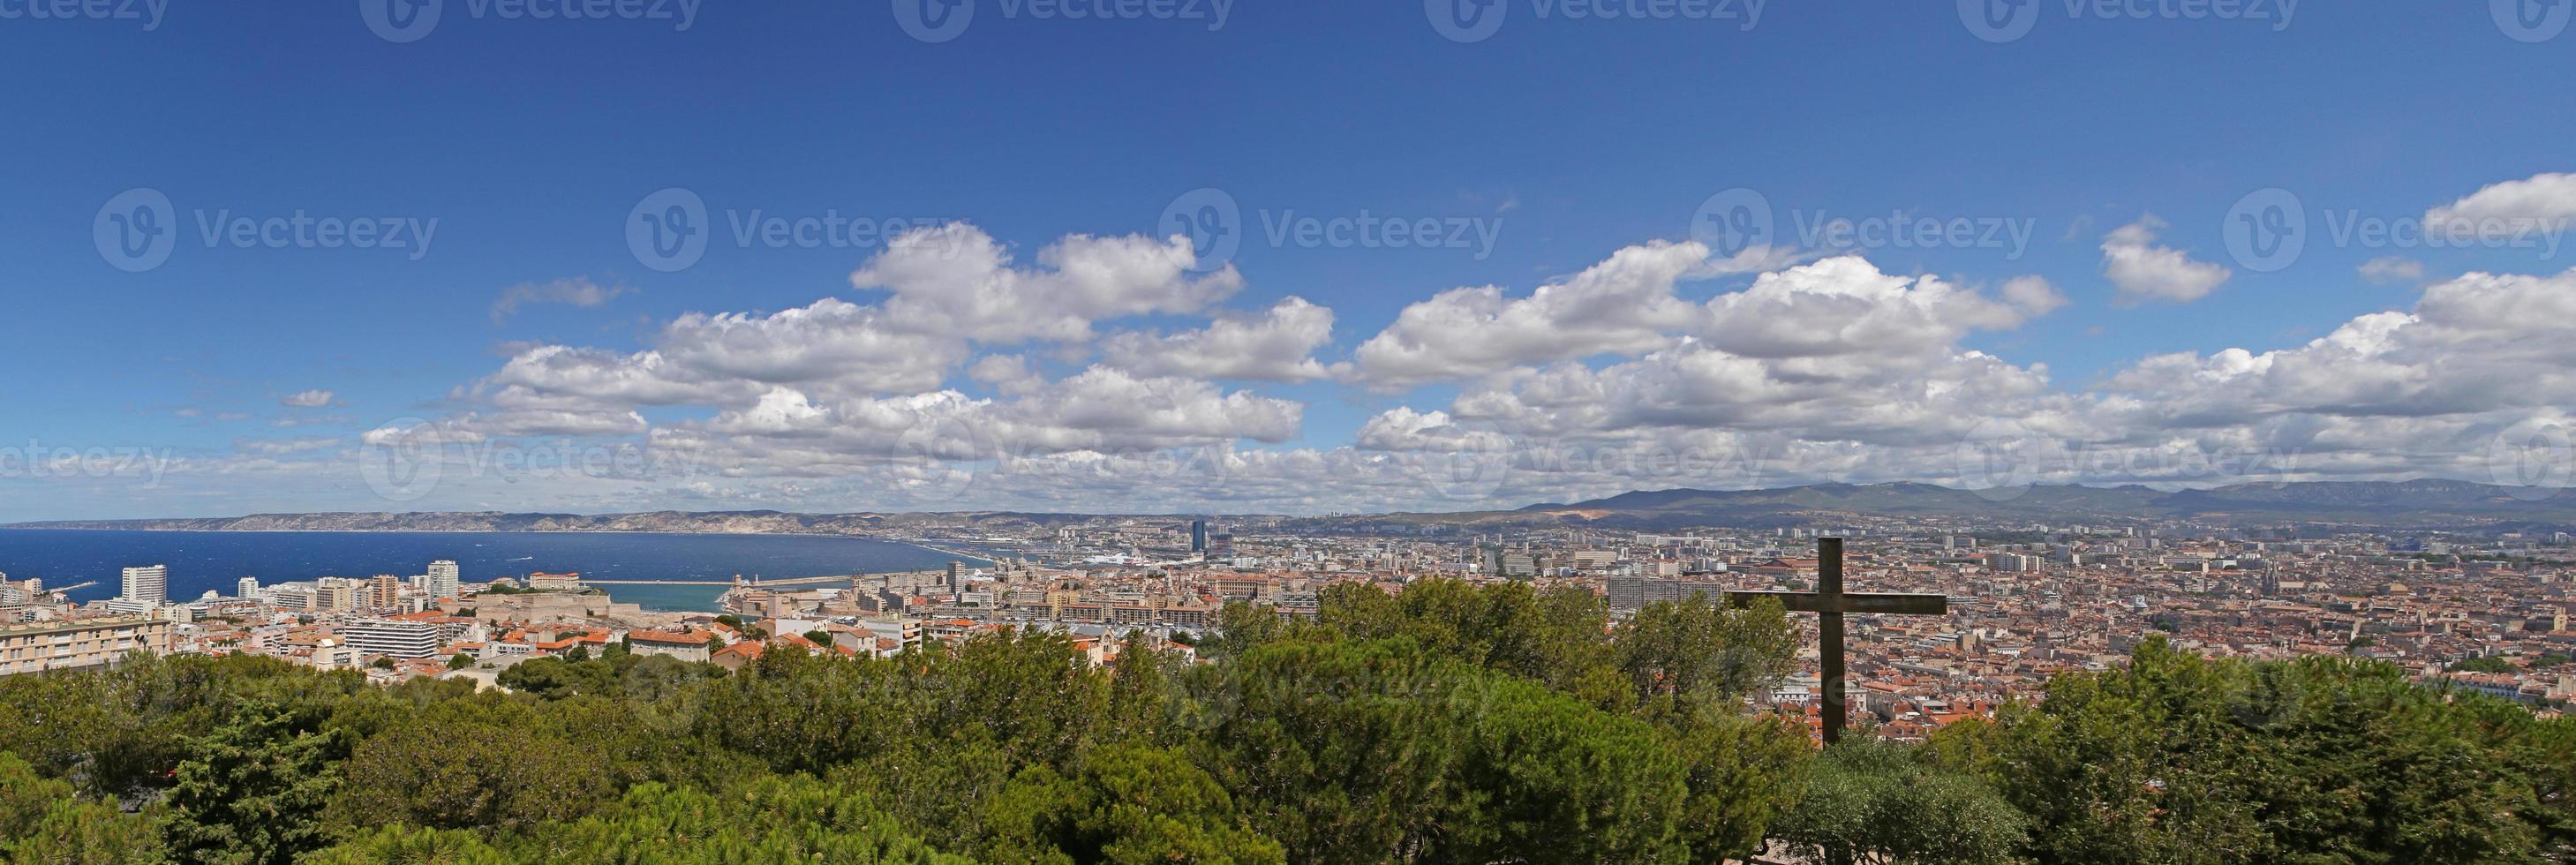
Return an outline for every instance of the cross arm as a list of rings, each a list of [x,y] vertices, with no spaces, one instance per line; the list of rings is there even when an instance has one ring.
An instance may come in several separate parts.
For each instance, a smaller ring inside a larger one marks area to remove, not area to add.
[[[1736,606],[1744,606],[1762,598],[1777,598],[1788,611],[1816,613],[1828,612],[1849,613],[1938,615],[1947,613],[1947,596],[1938,594],[1844,593],[1839,596],[1839,603],[1829,605],[1822,596],[1814,593],[1755,591],[1728,591],[1728,602]]]

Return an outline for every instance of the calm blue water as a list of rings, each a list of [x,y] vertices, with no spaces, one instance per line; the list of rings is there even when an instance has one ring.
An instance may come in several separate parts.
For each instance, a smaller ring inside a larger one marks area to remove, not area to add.
[[[14,580],[41,576],[50,587],[97,581],[98,585],[70,594],[76,601],[114,596],[124,567],[165,563],[170,569],[170,596],[190,600],[209,590],[231,595],[239,577],[249,575],[266,584],[331,576],[416,575],[435,559],[456,560],[467,583],[537,571],[579,571],[587,579],[650,580],[728,580],[735,574],[782,578],[934,569],[958,559],[975,568],[987,564],[915,546],[860,538],[755,535],[589,533],[349,532],[188,532],[37,529],[0,531],[0,570]],[[712,610],[723,587],[707,586],[605,586],[614,599],[654,610]]]

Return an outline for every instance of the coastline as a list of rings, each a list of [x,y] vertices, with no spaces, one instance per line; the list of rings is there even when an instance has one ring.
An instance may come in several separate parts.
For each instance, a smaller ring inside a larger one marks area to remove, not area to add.
[[[453,548],[456,559],[490,557],[480,568],[468,560],[468,570],[513,574],[539,563],[505,558],[519,553],[489,552],[527,544],[555,570],[603,571],[602,578],[631,581],[631,585],[601,588],[612,600],[638,602],[653,612],[700,612],[715,608],[718,590],[701,593],[693,583],[711,574],[763,572],[773,576],[839,574],[859,576],[924,570],[958,560],[971,569],[993,567],[992,557],[891,536],[819,532],[449,529],[384,529],[51,528],[21,526],[3,535],[19,555],[0,553],[34,574],[97,583],[84,596],[114,592],[114,559],[125,549],[146,557],[166,548],[239,547],[280,551],[275,570],[234,553],[220,553],[195,568],[202,573],[272,575],[266,581],[309,579],[313,573],[357,572],[383,568],[370,553],[349,553],[391,543],[406,548]],[[87,550],[76,569],[71,562],[47,562],[46,551],[60,543]],[[688,562],[681,571],[657,567],[659,553],[635,554],[634,549],[670,551],[670,556]],[[772,558],[763,542],[806,544],[805,551]],[[199,588],[223,590],[230,580],[191,580],[182,594],[193,596]]]

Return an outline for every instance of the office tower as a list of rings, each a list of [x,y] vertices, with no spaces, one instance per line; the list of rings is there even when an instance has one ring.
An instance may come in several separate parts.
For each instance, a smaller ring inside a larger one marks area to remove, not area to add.
[[[129,567],[123,569],[121,599],[144,604],[158,605],[167,602],[167,579],[168,573],[166,565],[155,565],[146,567]]]
[[[245,600],[256,599],[259,589],[257,580],[252,576],[243,576],[237,582],[236,597]]]
[[[962,568],[962,562],[952,561],[947,564],[947,589],[951,595],[962,595],[964,587]]]
[[[457,563],[451,560],[438,560],[429,564],[425,589],[432,598],[455,598],[459,592],[460,578],[460,571]]]
[[[1206,520],[1194,520],[1191,525],[1192,529],[1192,551],[1203,553],[1207,551],[1208,535]]]

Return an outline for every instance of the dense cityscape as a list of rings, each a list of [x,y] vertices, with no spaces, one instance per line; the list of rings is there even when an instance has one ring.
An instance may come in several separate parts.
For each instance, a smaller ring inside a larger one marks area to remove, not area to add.
[[[2054,673],[2108,668],[2153,634],[2207,657],[2273,660],[2345,655],[2395,663],[2424,683],[2510,698],[2552,718],[2576,695],[2576,638],[2567,621],[2576,550],[2568,533],[2337,532],[2235,529],[2183,524],[1991,526],[1959,521],[1857,517],[1811,528],[1637,532],[1591,528],[1479,533],[1468,527],[1393,523],[1304,537],[1280,529],[1281,519],[1090,518],[1012,535],[960,528],[922,543],[994,551],[939,570],[830,579],[736,579],[714,610],[659,612],[616,601],[617,586],[586,585],[578,573],[461,574],[454,561],[424,562],[423,573],[268,583],[242,574],[233,593],[168,598],[166,566],[127,567],[117,597],[70,604],[33,574],[0,583],[0,614],[11,623],[0,673],[26,673],[109,665],[126,652],[263,655],[321,669],[358,669],[382,684],[417,677],[465,678],[495,688],[504,669],[533,658],[600,653],[609,644],[737,669],[773,650],[878,658],[1009,628],[1069,634],[1101,665],[1133,638],[1185,654],[1212,630],[1227,603],[1257,604],[1282,616],[1313,618],[1326,585],[1356,581],[1396,593],[1424,578],[1573,586],[1598,596],[1613,616],[1695,596],[1723,602],[1726,591],[1812,591],[1817,578],[1816,537],[1847,538],[1851,590],[1947,595],[1945,616],[1856,616],[1849,630],[1851,709],[1884,737],[1917,742],[1939,727],[2039,698]],[[1799,669],[1749,701],[1761,710],[1811,718],[1822,710],[1813,619],[1798,617],[1804,630]]]

